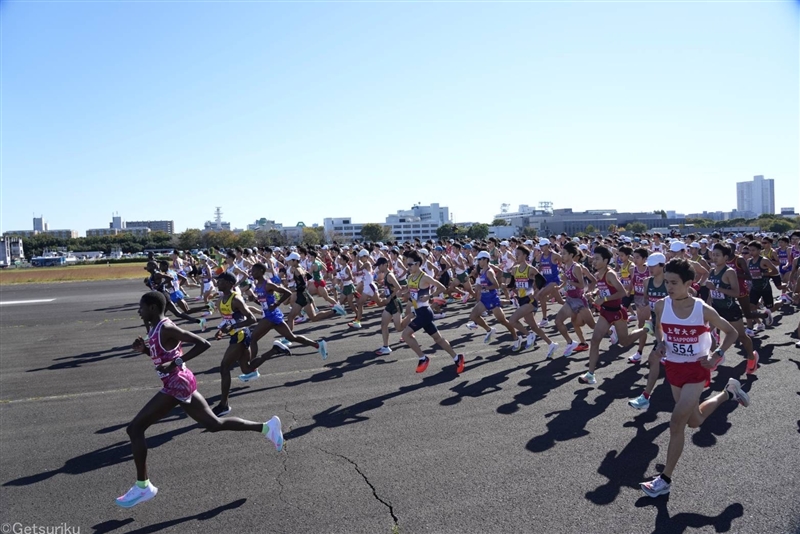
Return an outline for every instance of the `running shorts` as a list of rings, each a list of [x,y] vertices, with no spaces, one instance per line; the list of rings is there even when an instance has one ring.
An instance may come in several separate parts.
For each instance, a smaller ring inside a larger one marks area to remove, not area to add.
[[[679,363],[667,361],[665,363],[666,378],[668,383],[673,386],[680,388],[687,384],[703,383],[706,388],[710,385],[711,370],[703,367],[699,361],[687,363]]]
[[[189,403],[193,393],[197,390],[195,376],[187,367],[183,367],[174,371],[167,376],[161,378],[163,386],[160,392],[173,397],[183,403]]]
[[[246,347],[250,347],[251,337],[251,332],[249,328],[242,328],[231,333],[230,345],[242,344]]]
[[[496,291],[492,293],[482,293],[480,297],[480,302],[483,304],[487,311],[490,311],[496,308],[501,306],[500,298]]]
[[[415,317],[408,325],[414,333],[421,329],[430,336],[437,334],[438,330],[433,321],[433,312],[430,307],[426,306],[415,309]]]
[[[608,323],[613,325],[616,322],[622,320],[627,320],[627,313],[624,308],[612,309],[608,309],[602,306],[600,308],[600,314]]]

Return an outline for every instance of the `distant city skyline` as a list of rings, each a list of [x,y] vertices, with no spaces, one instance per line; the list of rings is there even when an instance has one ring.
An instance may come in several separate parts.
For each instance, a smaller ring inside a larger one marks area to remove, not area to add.
[[[133,221],[174,220],[176,232],[203,227],[218,205],[234,229],[264,217],[289,225],[322,223],[324,218],[348,217],[373,223],[417,203],[447,205],[455,221],[490,221],[503,203],[536,205],[550,200],[556,208],[695,212],[732,210],[738,204],[734,184],[759,175],[775,180],[775,209],[800,206],[800,31],[800,5],[796,2],[711,3],[667,2],[353,3],[257,2],[31,2],[10,0],[0,3],[2,121],[0,127],[0,232],[31,228],[32,214],[43,215],[51,228],[104,229],[113,210]]]

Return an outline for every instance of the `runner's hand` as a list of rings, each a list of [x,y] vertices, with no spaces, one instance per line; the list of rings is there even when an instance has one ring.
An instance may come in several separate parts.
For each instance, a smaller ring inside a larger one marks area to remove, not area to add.
[[[146,346],[144,341],[142,337],[140,336],[133,342],[132,347],[132,349],[138,352],[143,353],[145,352]]]
[[[722,357],[717,352],[713,352],[715,353],[710,354],[705,358],[700,361],[702,368],[710,369],[714,367]]]

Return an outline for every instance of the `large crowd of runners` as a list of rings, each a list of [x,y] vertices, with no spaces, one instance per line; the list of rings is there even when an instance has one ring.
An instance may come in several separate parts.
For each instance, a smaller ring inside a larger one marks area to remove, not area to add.
[[[129,508],[154,497],[158,489],[148,481],[144,431],[180,404],[189,416],[211,431],[260,431],[280,451],[284,445],[280,419],[276,415],[263,424],[228,416],[232,409],[228,399],[232,369],[239,367],[238,381],[247,382],[260,378],[259,368],[270,358],[289,354],[298,346],[314,347],[324,361],[328,356],[328,343],[298,334],[302,324],[347,315],[347,329],[361,329],[365,317],[380,315],[380,340],[375,352],[383,356],[406,346],[418,356],[416,373],[424,373],[431,362],[416,338],[420,329],[452,358],[453,373],[465,372],[466,354],[457,353],[435,325],[453,307],[470,307],[469,319],[459,326],[484,333],[483,344],[499,338],[514,352],[529,350],[541,339],[548,359],[589,351],[588,370],[577,379],[584,384],[595,385],[601,341],[610,336],[610,343],[630,348],[629,362],[634,366],[646,362],[649,368],[642,394],[628,402],[633,409],[646,411],[663,366],[675,403],[670,425],[670,437],[664,471],[640,485],[651,498],[670,492],[673,472],[683,450],[685,427],[697,427],[717,408],[730,400],[747,407],[751,400],[737,379],[731,378],[722,390],[699,402],[713,372],[730,358],[734,345],[746,357],[746,375],[757,373],[760,359],[750,338],[767,335],[774,316],[785,306],[800,306],[800,230],[788,236],[748,234],[665,236],[653,234],[534,238],[366,243],[202,251],[196,255],[175,251],[169,260],[147,262],[149,290],[141,299],[139,313],[147,329],[147,339],[137,338],[133,348],[150,355],[164,386],[128,426],[137,472],[137,483],[116,503]],[[217,317],[215,340],[229,339],[220,363],[221,399],[212,410],[204,400],[186,363],[211,347],[210,341],[179,328],[166,315],[167,311],[206,330]],[[261,353],[259,343],[271,330],[275,337],[267,352]]]

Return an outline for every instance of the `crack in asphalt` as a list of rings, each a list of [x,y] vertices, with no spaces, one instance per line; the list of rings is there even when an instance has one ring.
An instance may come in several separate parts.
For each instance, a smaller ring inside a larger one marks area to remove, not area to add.
[[[341,458],[353,465],[356,471],[370,488],[376,500],[383,504],[388,510],[392,518],[395,530],[399,528],[399,522],[398,518],[395,514],[392,504],[379,496],[375,487],[369,480],[367,476],[362,471],[356,462],[343,455],[330,452],[320,447],[315,447],[319,450],[329,455]]]
[[[282,460],[283,472],[276,477],[276,482],[280,485],[279,496],[278,494],[279,500],[299,510],[299,507],[285,499],[283,495],[285,487],[281,479],[288,471],[287,463],[288,459],[288,450],[285,443],[284,445]],[[291,415],[293,420],[286,432],[287,434],[296,425],[298,421],[295,413],[288,409],[288,402],[285,405],[285,411]]]

